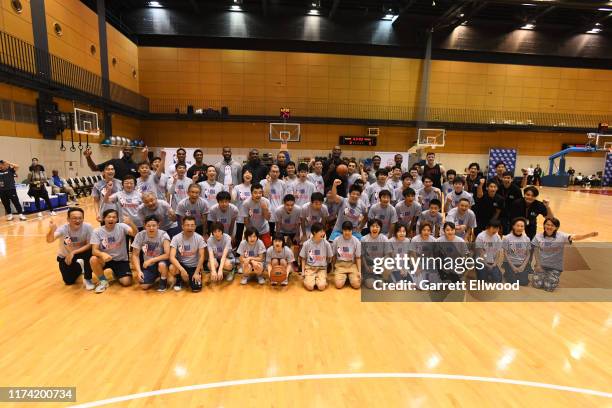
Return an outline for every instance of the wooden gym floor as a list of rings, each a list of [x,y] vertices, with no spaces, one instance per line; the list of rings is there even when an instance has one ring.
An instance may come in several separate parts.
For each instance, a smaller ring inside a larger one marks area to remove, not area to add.
[[[0,224],[0,386],[77,386],[77,404],[130,395],[112,406],[216,406],[233,407],[256,406],[294,407],[357,406],[462,406],[515,407],[538,406],[612,407],[612,303],[361,303],[358,291],[347,289],[308,293],[295,278],[286,289],[234,284],[205,289],[201,294],[141,292],[137,287],[123,288],[114,285],[101,296],[83,290],[80,285],[64,287],[55,263],[56,244],[45,243],[49,217]],[[541,198],[548,198],[565,231],[572,233],[600,232],[599,241],[612,242],[612,196],[543,188]],[[89,221],[93,223],[91,202],[82,200]],[[59,213],[55,222],[64,222],[65,213]],[[158,390],[167,390],[168,394],[156,395]],[[337,374],[336,378],[326,378],[324,374]],[[132,395],[152,391],[152,395]]]

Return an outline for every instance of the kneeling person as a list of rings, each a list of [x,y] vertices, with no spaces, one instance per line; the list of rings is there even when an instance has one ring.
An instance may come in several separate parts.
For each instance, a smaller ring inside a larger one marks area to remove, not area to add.
[[[268,275],[270,279],[271,284],[275,285],[279,283],[285,287],[288,283],[288,279],[289,275],[292,270],[292,265],[295,260],[293,252],[285,244],[284,236],[280,233],[276,233],[273,238],[273,245],[266,251],[266,262]]]
[[[210,277],[212,281],[222,281],[224,273],[225,272],[227,281],[229,282],[233,281],[234,275],[234,259],[232,249],[232,240],[230,235],[224,232],[224,225],[220,222],[213,222],[211,225],[211,235],[208,239],[207,243],[209,258]]]
[[[359,240],[352,235],[353,226],[350,221],[345,221],[342,225],[342,235],[337,237],[333,242],[332,246],[334,257],[334,282],[337,289],[343,288],[348,277],[351,287],[358,289],[361,284],[361,244]]]
[[[170,236],[164,231],[159,229],[159,220],[154,216],[147,216],[144,221],[144,230],[139,232],[135,237],[132,245],[132,262],[137,273],[141,289],[146,290],[152,286],[157,278],[160,278],[157,291],[162,292],[166,291],[167,286],[168,266],[168,262],[170,251]],[[142,249],[144,261],[141,266],[140,257],[140,252]]]
[[[175,277],[174,286],[174,291],[182,291],[182,281],[188,281],[193,292],[199,292],[202,288],[202,272],[205,259],[205,251],[206,243],[201,235],[195,232],[196,228],[196,221],[193,216],[189,215],[182,218],[182,232],[174,236],[170,244],[170,264],[169,271],[171,276]]]
[[[240,256],[240,260],[243,272],[243,276],[240,283],[243,285],[247,284],[250,275],[256,275],[259,284],[265,284],[265,279],[263,276],[263,265],[264,255],[266,251],[264,243],[260,240],[258,231],[253,227],[247,227],[244,234],[245,237],[240,244],[237,251]]]
[[[304,243],[299,254],[302,267],[303,282],[304,286],[307,290],[312,291],[316,287],[321,291],[325,289],[327,285],[327,265],[331,260],[333,253],[330,245],[325,238],[326,234],[323,224],[319,223],[314,223],[311,227],[311,238]]]
[[[96,229],[93,233],[91,238],[92,250],[92,256],[89,261],[93,271],[99,279],[99,283],[95,288],[95,293],[102,293],[109,287],[109,283],[105,275],[105,270],[111,270],[115,279],[117,279],[122,286],[130,286],[132,283],[132,274],[129,261],[126,242],[126,235],[133,237],[137,234],[137,227],[128,216],[124,216],[124,223],[118,223],[118,211],[114,209],[106,209],[102,215],[102,220],[104,225]]]

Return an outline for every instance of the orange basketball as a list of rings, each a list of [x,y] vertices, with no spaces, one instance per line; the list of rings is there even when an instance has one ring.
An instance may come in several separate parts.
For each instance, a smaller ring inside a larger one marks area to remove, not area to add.
[[[273,265],[272,268],[270,275],[270,281],[273,283],[282,283],[286,278],[287,280],[287,269],[285,266],[279,265]]]
[[[345,164],[341,164],[336,167],[336,173],[340,176],[346,176],[348,173],[348,168]]]

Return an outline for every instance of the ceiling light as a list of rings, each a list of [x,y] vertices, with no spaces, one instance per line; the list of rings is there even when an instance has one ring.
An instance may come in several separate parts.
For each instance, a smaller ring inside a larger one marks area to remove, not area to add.
[[[459,18],[463,18],[465,15],[466,14],[463,13],[459,14]]]
[[[320,11],[316,9],[313,9],[309,10],[307,14],[310,15],[319,15],[320,13]]]
[[[596,34],[601,32],[602,30],[602,29],[595,27],[590,30],[586,31],[586,33],[592,34]]]
[[[521,27],[521,29],[528,30],[533,30],[535,28],[535,24],[528,23],[526,24],[525,25]]]
[[[463,26],[467,26],[468,24],[468,20],[466,20],[462,22],[461,25]]]
[[[158,1],[149,1],[148,4],[149,7],[158,7],[156,8],[162,7],[162,4]]]
[[[535,4],[527,3],[523,3],[520,5],[532,7],[537,7],[537,5]]]
[[[607,11],[612,12],[612,8],[598,8],[599,11]]]
[[[391,13],[389,13],[384,16],[383,16],[382,20],[386,20],[393,21],[399,16]]]
[[[239,5],[232,5],[230,8],[231,11],[241,11],[243,10],[241,6]]]

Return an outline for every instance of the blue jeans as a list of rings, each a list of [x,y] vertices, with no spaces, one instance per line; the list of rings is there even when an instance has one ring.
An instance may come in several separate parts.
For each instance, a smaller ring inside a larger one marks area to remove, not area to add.
[[[334,241],[337,237],[342,235],[342,231],[340,230],[333,230],[329,238],[329,241]],[[361,234],[357,232],[353,232],[352,235],[361,241],[362,237],[362,235]]]
[[[498,266],[496,264],[492,267],[485,266],[483,269],[477,269],[477,279],[488,282],[498,283],[502,283],[502,274]]]

